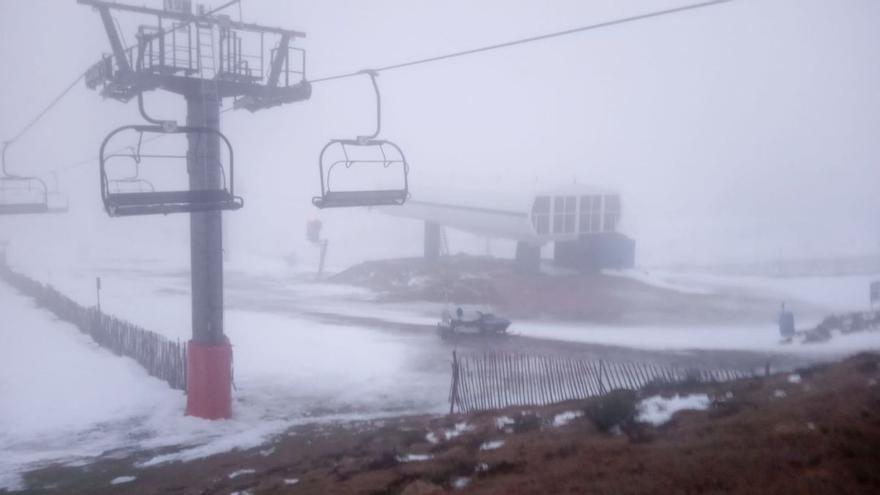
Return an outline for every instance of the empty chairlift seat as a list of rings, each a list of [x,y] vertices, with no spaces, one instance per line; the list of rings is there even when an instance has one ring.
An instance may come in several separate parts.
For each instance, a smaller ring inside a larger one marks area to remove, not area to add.
[[[313,198],[312,203],[319,208],[402,205],[408,199],[408,165],[401,149],[389,140],[332,140],[325,146],[320,155],[321,195]]]
[[[151,182],[138,178],[126,178],[124,179],[112,180],[108,182],[108,187],[110,194],[138,193],[151,192],[155,192],[155,188]]]
[[[140,158],[135,148],[130,148],[130,152],[126,153],[112,154],[107,157],[106,162],[113,162],[113,166],[124,166],[127,162],[131,169],[131,173],[124,176],[116,176],[112,179],[107,179],[107,187],[109,194],[114,195],[129,193],[136,193],[155,192],[155,187],[151,182],[140,177]],[[115,163],[118,158],[122,163]]]
[[[107,137],[101,147],[101,192],[105,209],[110,216],[127,216],[227,210],[234,210],[243,207],[243,200],[234,194],[233,173],[234,160],[231,144],[222,133],[208,128],[194,127],[180,127],[170,130],[157,126],[126,126],[116,130]],[[162,145],[175,147],[186,146],[192,148],[188,154],[170,153],[162,149],[145,149],[145,144],[158,142],[159,135],[175,135],[187,138],[184,143],[161,143]],[[123,133],[134,133],[138,138],[137,147],[121,152],[107,153],[108,144]],[[191,161],[209,160],[207,172],[200,177],[190,177]],[[219,138],[220,150],[225,149],[228,164],[224,167],[222,153],[209,154],[211,137]],[[157,135],[144,140],[146,134]],[[218,167],[213,172],[209,167]]]
[[[44,181],[37,178],[4,175],[0,177],[0,215],[49,213],[48,189]]]
[[[333,139],[322,150],[319,157],[321,188],[321,195],[313,198],[312,203],[319,208],[389,206],[402,205],[409,197],[408,180],[409,166],[401,149],[395,143],[377,138],[381,130],[381,100],[379,88],[376,80],[378,73],[370,70],[361,72],[370,77],[376,100],[376,126],[372,135],[360,136],[355,139]]]
[[[39,178],[12,174],[7,170],[7,151],[12,142],[5,142],[3,146],[0,161],[0,215],[33,214],[67,212],[66,198],[62,206],[56,199],[63,196],[56,191],[50,191],[45,181]]]

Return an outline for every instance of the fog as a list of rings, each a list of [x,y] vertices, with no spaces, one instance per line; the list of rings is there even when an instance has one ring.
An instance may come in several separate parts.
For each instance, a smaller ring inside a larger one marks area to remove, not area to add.
[[[244,208],[223,212],[224,284],[206,283],[217,271],[207,250],[195,252],[196,283],[190,285],[190,216],[186,214],[109,217],[102,202],[98,157],[102,140],[120,126],[144,123],[135,100],[122,105],[78,83],[43,115],[47,105],[75,78],[112,50],[99,14],[73,0],[0,0],[0,141],[15,141],[6,150],[8,173],[39,177],[68,198],[69,212],[49,215],[0,215],[0,491],[130,485],[132,493],[162,493],[162,483],[197,489],[209,479],[213,490],[254,488],[238,478],[257,471],[223,472],[233,463],[164,473],[176,461],[213,463],[211,455],[245,451],[246,462],[286,467],[259,473],[268,478],[293,470],[284,442],[301,442],[299,427],[417,415],[426,421],[453,421],[423,432],[424,424],[405,430],[438,454],[455,438],[482,432],[467,414],[484,408],[461,405],[480,369],[499,356],[525,365],[496,383],[556,387],[568,378],[532,368],[532,358],[566,369],[584,387],[579,396],[507,394],[504,407],[555,407],[561,401],[603,399],[619,388],[639,394],[656,381],[666,385],[694,379],[697,386],[781,373],[769,380],[801,388],[801,375],[783,376],[805,366],[880,348],[880,3],[874,0],[736,0],[380,72],[382,137],[404,150],[412,201],[472,201],[469,221],[490,211],[497,231],[507,233],[524,226],[530,236],[503,239],[447,228],[431,230],[437,220],[399,213],[406,207],[316,209],[311,200],[321,192],[319,153],[329,140],[369,135],[375,126],[376,101],[368,76],[350,74],[675,8],[686,4],[675,0],[243,0],[225,11],[233,19],[307,32],[292,44],[306,51],[306,80],[313,81],[311,98],[255,112],[235,109],[227,97],[219,114],[235,155],[235,193],[244,198]],[[540,231],[536,210],[528,211],[537,191],[599,189],[553,202],[554,219],[580,229]],[[187,104],[180,95],[152,90],[144,95],[151,116],[185,124]],[[186,186],[185,158],[176,169],[140,170],[157,188]],[[155,18],[117,14],[124,45],[136,45],[136,29]],[[427,462],[426,452],[405,452],[393,443],[357,442],[398,454],[390,463]],[[577,427],[583,412],[550,410],[546,428]],[[150,143],[155,153],[186,155],[186,134]],[[784,401],[785,391],[751,387],[743,404]],[[497,437],[466,440],[475,456],[505,452]],[[663,422],[679,408],[707,409],[711,396],[674,399]],[[512,418],[485,416],[493,435],[512,434]],[[110,150],[136,145],[136,135],[117,136]],[[322,221],[321,239],[307,239],[307,222]],[[324,273],[316,277],[323,239],[328,256]],[[647,373],[626,383],[621,377],[639,368]],[[607,363],[619,382],[602,382]],[[513,199],[524,211],[499,211]],[[635,243],[634,262],[619,262]],[[160,0],[125,1],[162,8]]]
[[[383,99],[383,135],[401,145],[411,164],[412,194],[418,198],[419,188],[466,188],[487,195],[554,187],[574,182],[614,187],[623,193],[625,231],[636,239],[639,265],[706,264],[874,254],[880,246],[876,221],[880,115],[880,55],[873,43],[880,7],[870,0],[837,2],[776,0],[740,2],[384,73],[379,78]],[[252,114],[244,111],[224,112],[222,126],[237,150],[237,187],[247,207],[226,217],[231,255],[312,256],[303,234],[305,220],[320,217],[332,246],[330,260],[340,266],[389,254],[419,255],[421,224],[362,211],[317,212],[308,201],[318,191],[317,153],[328,139],[368,132],[373,124],[372,90],[366,76],[315,84],[311,100]],[[676,2],[510,2],[259,2],[243,4],[244,19],[306,31],[308,79],[400,62],[676,6]],[[104,100],[81,85],[9,151],[10,168],[17,173],[44,174],[57,170],[62,189],[70,195],[70,214],[49,218],[3,218],[2,236],[30,245],[51,244],[84,255],[188,259],[186,216],[110,220],[100,209],[96,162],[69,167],[96,155],[102,137],[116,126],[140,122],[135,105]],[[97,14],[70,1],[0,2],[1,56],[8,68],[0,79],[1,136],[11,137],[77,74],[110,49]],[[146,96],[151,112],[183,121],[184,104],[180,97],[159,91]],[[452,249],[481,252],[485,240],[460,235]]]

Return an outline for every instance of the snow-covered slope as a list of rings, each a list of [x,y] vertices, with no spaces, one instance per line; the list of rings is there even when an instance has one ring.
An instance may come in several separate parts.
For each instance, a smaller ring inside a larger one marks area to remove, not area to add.
[[[0,326],[0,472],[0,489],[21,487],[20,473],[53,462],[78,464],[111,451],[142,452],[144,465],[196,458],[234,449],[257,447],[294,424],[444,410],[448,382],[445,350],[436,353],[421,342],[422,336],[401,337],[349,327],[327,325],[275,315],[236,311],[227,313],[228,332],[235,347],[236,386],[232,420],[213,422],[183,416],[186,396],[147,374],[131,359],[114,355],[98,346],[72,326],[63,322],[0,282],[0,313],[7,324]],[[149,450],[169,446],[179,447],[172,453],[150,458]]]

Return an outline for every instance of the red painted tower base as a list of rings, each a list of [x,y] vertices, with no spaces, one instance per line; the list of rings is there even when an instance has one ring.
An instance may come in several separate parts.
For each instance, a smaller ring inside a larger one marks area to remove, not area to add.
[[[231,401],[232,349],[230,343],[210,344],[200,343],[190,340],[187,347],[187,400],[186,415],[212,420],[221,419],[229,419],[231,415]]]

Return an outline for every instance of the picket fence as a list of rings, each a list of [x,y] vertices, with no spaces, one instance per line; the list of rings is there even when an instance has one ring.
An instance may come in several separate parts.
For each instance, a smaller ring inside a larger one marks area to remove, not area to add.
[[[663,364],[583,360],[556,356],[537,356],[499,353],[470,356],[460,356],[453,351],[452,372],[452,382],[449,399],[450,403],[450,413],[500,409],[512,406],[542,405],[603,395],[610,391],[623,389],[638,390],[651,383],[722,382],[753,376],[753,371],[723,369],[687,368]]]
[[[12,270],[0,261],[0,278],[22,293],[34,299],[38,304],[55,314],[59,319],[73,324],[82,332],[88,335],[99,345],[110,350],[116,354],[129,357],[138,362],[149,374],[166,382],[174,389],[186,391],[186,344],[178,341],[172,341],[160,335],[118,318],[102,313],[96,308],[82,306],[50,286],[42,284]]]

